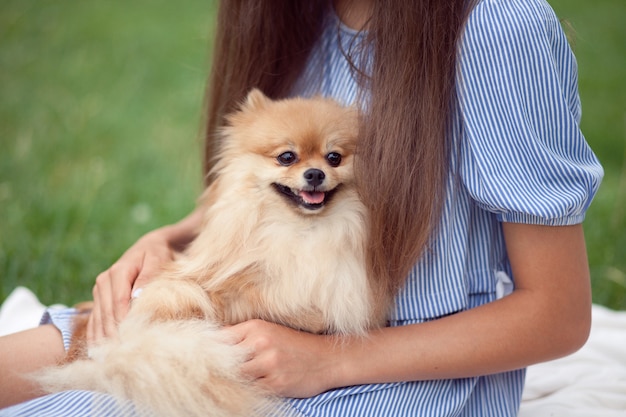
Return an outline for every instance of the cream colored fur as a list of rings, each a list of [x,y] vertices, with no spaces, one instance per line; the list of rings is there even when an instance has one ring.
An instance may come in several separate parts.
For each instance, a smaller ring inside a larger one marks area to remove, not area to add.
[[[381,324],[384,306],[376,305],[376,288],[367,278],[364,259],[366,212],[355,191],[352,165],[357,133],[356,111],[326,99],[294,99],[272,102],[255,89],[239,111],[230,116],[223,134],[223,145],[213,174],[215,179],[203,198],[205,217],[201,232],[184,254],[148,285],[132,305],[129,315],[120,325],[118,339],[109,339],[89,349],[88,358],[46,371],[39,378],[46,390],[86,389],[109,393],[121,401],[129,401],[160,416],[200,416],[231,417],[280,414],[280,401],[264,393],[239,374],[239,368],[247,353],[232,344],[220,326],[260,318],[310,332],[364,335],[368,329]],[[336,190],[323,207],[312,209],[297,204],[277,190],[273,184],[278,183],[297,193],[308,187],[303,173],[312,168],[322,170],[326,175],[320,191]],[[287,151],[297,154],[298,162],[285,166],[277,161],[277,157]],[[341,154],[341,165],[330,167],[327,157],[332,151]]]

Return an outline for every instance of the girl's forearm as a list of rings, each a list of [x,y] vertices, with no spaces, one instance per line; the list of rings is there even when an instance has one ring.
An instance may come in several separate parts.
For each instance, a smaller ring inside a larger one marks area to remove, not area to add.
[[[569,354],[583,345],[589,333],[591,304],[587,260],[581,226],[552,227],[512,225],[504,227],[509,255],[516,279],[516,290],[505,298],[479,307],[426,323],[378,330],[365,339],[352,338],[340,344],[327,344],[325,348],[328,360],[328,386],[335,387],[366,383],[472,377],[516,369]]]
[[[586,338],[586,331],[584,321],[565,323],[553,315],[552,308],[530,307],[533,311],[529,311],[528,299],[532,295],[519,292],[499,301],[435,321],[413,325],[382,329],[374,332],[366,339],[351,338],[348,342],[335,346],[333,381],[329,381],[329,385],[334,387],[370,383],[473,377],[521,368],[532,364],[568,354],[580,347]]]

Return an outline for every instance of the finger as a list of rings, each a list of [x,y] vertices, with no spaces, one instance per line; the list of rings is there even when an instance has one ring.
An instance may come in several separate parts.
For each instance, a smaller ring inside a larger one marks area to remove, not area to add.
[[[171,258],[171,254],[168,252],[161,256],[157,256],[148,254],[144,255],[140,267],[137,271],[132,283],[132,290],[142,288],[162,271],[162,266],[165,261]]]
[[[86,332],[86,339],[88,344],[90,345],[96,340],[95,329],[95,316],[97,313],[96,306],[94,302],[94,308],[90,314],[87,325]]]
[[[131,292],[130,285],[127,280],[120,283],[122,284],[116,284],[124,286],[112,287],[111,292],[110,304],[111,308],[110,313],[107,314],[103,323],[108,335],[110,330],[116,333],[117,326],[126,316],[130,308]]]
[[[260,361],[251,353],[250,357],[241,364],[240,369],[241,375],[249,379],[253,380],[257,380],[261,379],[266,378],[267,374],[267,370],[262,365]]]
[[[227,325],[222,327],[220,331],[225,341],[226,342],[232,345],[239,345],[243,343],[246,337],[246,333],[244,329],[241,324],[236,324],[234,325]]]
[[[142,271],[132,285],[130,295],[131,293],[131,299],[133,298],[137,298],[145,286],[151,281],[151,277],[150,274],[147,274]]]
[[[130,298],[130,284],[124,273],[124,269],[123,265],[115,264],[108,270],[98,276],[96,280],[96,285],[94,293],[94,300],[98,308],[99,314],[94,318],[95,326],[95,334],[96,338],[105,337],[111,337],[117,335],[117,325],[127,312]]]
[[[129,263],[123,262],[119,262],[110,268],[111,282],[110,280],[111,290],[110,295],[112,312],[111,321],[116,325],[123,320],[126,316],[130,307],[130,303],[133,285],[137,279],[141,269],[141,264],[138,265],[134,262]]]
[[[255,348],[254,335],[249,333],[252,328],[244,322],[238,324],[225,326],[220,330],[223,342],[234,346],[240,353],[242,361],[247,366],[258,366],[257,364],[248,364],[255,359],[259,351]],[[258,372],[256,368],[251,368],[248,372],[256,377]]]
[[[87,339],[92,343],[98,340],[104,336],[104,333],[102,325],[101,304],[101,298],[99,289],[97,284],[95,284],[92,291],[94,302],[93,308],[88,322]]]
[[[249,350],[247,359],[242,364],[240,368],[242,374],[254,380],[264,380],[268,382],[273,380],[277,374],[278,368],[278,352],[274,350],[266,351],[261,351]]]
[[[116,334],[116,330],[118,321],[116,316],[119,308],[119,301],[116,297],[115,288],[115,277],[112,275],[108,282],[109,283],[108,292],[106,297],[106,301],[103,305],[102,314],[102,327],[106,337],[110,337]]]

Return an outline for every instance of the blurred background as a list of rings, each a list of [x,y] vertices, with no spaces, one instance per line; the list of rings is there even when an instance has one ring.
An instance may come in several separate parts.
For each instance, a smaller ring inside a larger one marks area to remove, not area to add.
[[[70,304],[90,298],[95,277],[109,266],[142,234],[159,226],[176,221],[190,212],[201,189],[200,132],[204,85],[209,66],[216,1],[110,0],[103,2],[67,0],[1,0],[0,5],[0,303],[19,284],[34,290],[44,304],[61,303]],[[551,4],[567,29],[578,61],[583,114],[582,129],[606,169],[604,182],[588,213],[585,225],[595,303],[626,311],[626,24],[626,3],[622,0],[551,0]]]

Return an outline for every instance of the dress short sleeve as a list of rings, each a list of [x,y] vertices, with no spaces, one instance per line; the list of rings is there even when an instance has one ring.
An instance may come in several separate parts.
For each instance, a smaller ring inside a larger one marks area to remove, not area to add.
[[[461,43],[457,81],[461,140],[459,150],[460,176],[471,197],[484,209],[496,214],[500,221],[552,225],[563,225],[580,223],[601,181],[603,170],[580,130],[580,104],[577,87],[577,68],[575,59],[558,19],[550,7],[542,0],[487,0],[481,2],[470,15]]]

